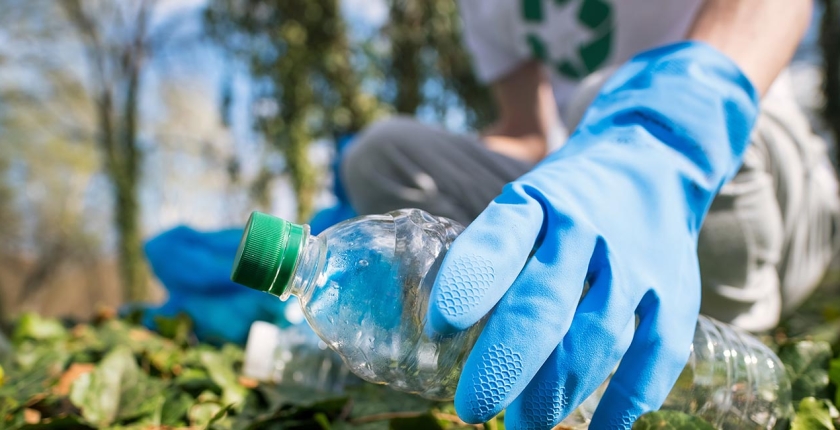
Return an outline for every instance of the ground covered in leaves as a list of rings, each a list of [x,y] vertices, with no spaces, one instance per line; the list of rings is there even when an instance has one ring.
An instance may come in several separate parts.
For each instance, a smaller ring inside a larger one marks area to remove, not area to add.
[[[502,418],[480,425],[467,425],[458,419],[451,404],[437,403],[369,384],[354,385],[341,394],[319,393],[301,387],[264,384],[240,376],[243,350],[231,345],[220,347],[198,344],[191,339],[188,320],[161,321],[162,333],[153,333],[129,321],[103,315],[86,324],[69,324],[28,313],[9,326],[14,351],[0,354],[0,429],[171,429],[180,428],[209,429],[236,429],[395,430],[504,429]],[[840,429],[840,414],[836,411],[840,400],[840,359],[835,351],[840,351],[840,299],[834,293],[816,299],[764,339],[778,351],[792,380],[797,415],[789,426],[795,430]],[[641,417],[633,429],[713,429],[709,424],[696,417],[673,412],[658,412]]]

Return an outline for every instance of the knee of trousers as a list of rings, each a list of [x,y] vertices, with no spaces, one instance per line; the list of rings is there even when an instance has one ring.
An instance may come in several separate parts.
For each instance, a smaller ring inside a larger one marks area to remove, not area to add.
[[[723,186],[710,207],[699,236],[698,252],[703,290],[701,309],[703,313],[725,322],[734,324],[746,330],[757,331],[771,328],[777,324],[781,310],[781,294],[777,269],[781,259],[785,239],[783,218],[779,207],[773,175],[768,170],[760,147],[752,144],[745,156],[743,166],[733,180]]]
[[[783,313],[791,310],[814,290],[836,250],[839,200],[834,172],[829,165],[824,146],[813,134],[804,116],[793,103],[771,101],[764,104],[741,169],[733,180],[724,186],[712,205],[700,234],[698,247],[703,285],[703,312],[718,319],[738,325],[749,330],[760,330],[772,327]]]

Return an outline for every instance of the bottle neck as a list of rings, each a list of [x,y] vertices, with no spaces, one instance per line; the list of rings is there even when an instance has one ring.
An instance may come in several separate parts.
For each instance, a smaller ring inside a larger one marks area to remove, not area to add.
[[[289,284],[280,297],[282,300],[286,300],[291,295],[298,297],[302,303],[307,302],[309,297],[318,278],[318,274],[322,272],[326,253],[324,243],[314,236],[307,233],[303,238],[304,243],[297,263],[294,270]]]

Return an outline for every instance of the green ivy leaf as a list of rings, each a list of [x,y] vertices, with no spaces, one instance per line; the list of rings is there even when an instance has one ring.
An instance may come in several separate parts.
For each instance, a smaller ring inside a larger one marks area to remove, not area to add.
[[[237,376],[233,369],[233,363],[225,356],[216,352],[206,350],[200,352],[200,360],[213,382],[222,389],[221,403],[225,405],[233,405],[240,408],[243,405],[248,394],[248,390],[238,382]]]
[[[834,384],[837,388],[835,393],[834,402],[835,406],[840,407],[840,359],[834,359],[830,362],[829,369],[829,378],[830,382]]]
[[[784,364],[791,381],[792,393],[792,398],[795,403],[806,397],[825,397],[829,381],[828,366],[833,354],[830,344],[826,342],[818,342],[806,340],[796,342],[783,346],[779,352],[779,357]]]
[[[154,319],[157,330],[164,338],[170,339],[181,345],[186,345],[189,343],[193,329],[193,323],[190,317],[186,313],[181,313],[172,318],[168,318],[160,316],[156,316]]]
[[[19,410],[23,405],[38,397],[48,397],[50,393],[50,388],[60,374],[64,366],[66,354],[54,345],[36,345],[29,341],[25,341],[16,351],[16,355],[6,369],[5,382],[0,388],[0,418]]]
[[[634,424],[632,430],[715,430],[713,426],[701,418],[676,411],[658,411],[642,415]]]
[[[42,318],[36,314],[32,313],[25,313],[18,321],[13,337],[14,342],[18,344],[28,339],[42,341],[46,341],[55,340],[66,337],[67,332],[63,325],[57,320]]]
[[[175,390],[170,387],[166,391],[165,396],[156,412],[148,422],[152,426],[171,426],[176,427],[183,426],[187,420],[187,415],[190,408],[195,402],[194,398],[188,394]]]
[[[812,397],[808,397],[800,401],[799,408],[791,426],[791,430],[836,430],[832,420],[837,416],[837,411],[829,401],[825,400],[819,400]]]
[[[161,424],[166,425],[179,425],[186,420],[189,409],[194,402],[193,398],[187,394],[183,393],[179,393],[178,395],[169,397],[164,405],[161,416]]]
[[[231,404],[226,406],[217,412],[210,420],[207,425],[208,427],[214,424],[219,422],[228,415],[229,412],[233,409],[234,405]]]
[[[217,397],[214,393],[208,391],[201,394],[197,400],[197,403],[191,406],[188,412],[189,421],[192,426],[207,427],[216,419],[218,415],[226,413],[230,406],[224,408]]]
[[[161,380],[151,378],[140,370],[133,355],[128,347],[120,347],[106,355],[93,372],[82,375],[72,384],[69,397],[72,403],[82,411],[82,416],[87,422],[100,427],[106,427],[120,420],[131,419],[153,414],[162,404],[166,386]]]
[[[321,428],[321,430],[333,430],[329,418],[323,413],[319,412],[319,413],[314,414],[313,419]]]

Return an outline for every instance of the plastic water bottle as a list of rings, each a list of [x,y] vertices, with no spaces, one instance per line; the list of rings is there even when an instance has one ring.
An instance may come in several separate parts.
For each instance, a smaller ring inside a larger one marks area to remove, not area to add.
[[[278,296],[284,300],[293,295],[298,298],[306,320],[325,343],[339,354],[351,371],[363,379],[436,400],[452,399],[465,360],[483,326],[483,320],[466,331],[430,339],[424,333],[428,300],[436,274],[446,252],[463,227],[452,220],[433,216],[416,208],[379,215],[360,217],[336,225],[315,236],[310,236],[307,225],[298,225],[255,211],[248,222],[234,264],[232,279],[237,283]],[[771,428],[791,414],[790,385],[783,367],[773,352],[754,338],[725,325],[701,316],[697,327],[690,360],[664,407],[700,415],[723,429]],[[566,422],[585,427],[602,392],[602,386]]]

